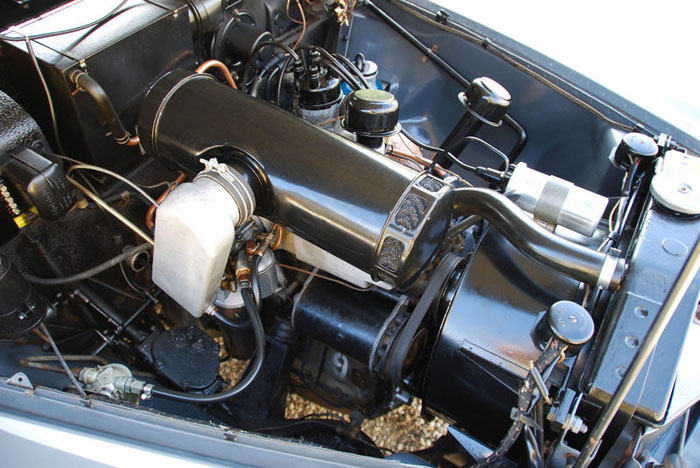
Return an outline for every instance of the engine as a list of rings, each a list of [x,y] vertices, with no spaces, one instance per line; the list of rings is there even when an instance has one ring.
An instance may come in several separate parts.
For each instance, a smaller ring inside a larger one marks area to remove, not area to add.
[[[408,2],[282,1],[277,0],[118,2],[82,0],[12,19],[0,35],[0,189],[3,199],[0,263],[0,368],[4,377],[23,375],[36,384],[92,399],[156,409],[186,419],[192,407],[220,425],[373,457],[440,466],[636,466],[682,460],[682,452],[657,440],[693,431],[697,391],[685,341],[695,335],[698,296],[696,240],[700,224],[700,167],[695,140],[676,139],[599,101],[595,112],[562,81],[556,82],[466,43],[464,59],[448,65],[415,22],[447,41],[469,36],[453,21]],[[424,420],[438,417],[450,424],[449,433],[423,452],[388,455],[359,429],[358,420],[380,416],[419,397]],[[350,416],[349,421],[284,417],[290,391]],[[223,355],[245,363],[245,370],[230,383],[221,374]],[[387,50],[372,38],[391,37]],[[92,21],[76,28],[76,17]]]

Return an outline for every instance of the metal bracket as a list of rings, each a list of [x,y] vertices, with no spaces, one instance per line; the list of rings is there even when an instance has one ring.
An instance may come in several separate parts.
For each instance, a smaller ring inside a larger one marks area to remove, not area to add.
[[[34,389],[32,384],[27,375],[22,372],[17,372],[19,373],[14,374],[11,378],[7,380],[7,384],[26,389],[30,390]]]
[[[538,431],[543,431],[543,428],[533,419],[527,416],[515,407],[511,409],[510,416],[512,420],[519,422],[534,429]]]

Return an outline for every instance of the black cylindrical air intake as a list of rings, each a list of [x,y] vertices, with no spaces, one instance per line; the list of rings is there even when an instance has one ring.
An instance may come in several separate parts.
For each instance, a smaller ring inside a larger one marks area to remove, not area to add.
[[[449,223],[453,202],[453,191],[450,186],[426,173],[418,173],[373,151],[321,129],[280,109],[221,84],[209,76],[178,70],[166,75],[155,84],[146,97],[139,116],[138,133],[144,149],[170,166],[194,174],[204,169],[198,159],[215,157],[242,173],[256,193],[257,213],[283,225],[291,231],[373,276],[401,288],[409,285],[432,258],[442,241]]]

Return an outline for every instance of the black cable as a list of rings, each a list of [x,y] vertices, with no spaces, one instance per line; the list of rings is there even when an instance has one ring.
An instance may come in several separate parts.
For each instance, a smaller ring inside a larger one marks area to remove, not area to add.
[[[112,18],[118,10],[128,2],[128,0],[124,0],[114,7],[110,12],[98,19],[83,25],[52,32],[37,34],[28,36],[16,37],[0,35],[0,39],[8,41],[24,41],[25,37],[31,40],[38,39],[71,33],[86,29],[99,24]]]
[[[286,74],[286,71],[292,61],[293,57],[290,55],[284,63],[277,83],[276,98],[276,104],[279,108],[281,105],[281,93],[284,75]]]
[[[287,45],[280,42],[272,41],[264,42],[256,46],[252,51],[246,63],[242,77],[240,89],[245,92],[247,85],[251,68],[257,54],[265,47],[276,47],[286,52],[296,61],[300,60],[299,55]]]
[[[322,63],[329,69],[336,73],[338,77],[345,81],[355,90],[363,89],[361,85],[345,70],[339,67],[333,62],[323,59],[322,58]]]
[[[362,83],[357,81],[353,76],[353,72],[346,69],[345,65],[342,63],[326,50],[321,47],[310,45],[301,45],[298,50],[313,50],[319,52],[325,60],[327,65],[331,65],[342,71],[342,76],[349,85],[355,89],[361,89],[364,87]],[[340,73],[337,70],[336,73]]]
[[[219,311],[215,311],[213,315],[215,318],[227,326],[233,328],[237,329],[248,328],[251,326],[251,322],[249,318],[247,318],[240,322],[235,322],[227,317]]]
[[[39,327],[48,340],[51,347],[65,372],[72,384],[76,389],[80,395],[84,399],[88,399],[87,395],[80,384],[78,382],[73,373],[68,366],[63,356],[57,346],[47,327],[42,322]]]
[[[466,89],[472,83],[430,48],[387,13],[369,0],[365,0],[364,5],[374,12],[378,16],[423,53],[439,66]],[[512,127],[514,122],[518,125],[513,129],[518,133],[519,141],[511,152],[512,157],[517,157],[518,152],[522,149],[526,141],[526,135],[523,127],[519,124],[511,116],[507,116],[502,120]]]
[[[424,8],[412,2],[404,0],[393,0],[395,4],[404,11],[421,20],[460,37],[470,42],[478,45],[500,58],[510,65],[532,77],[543,84],[549,87],[567,99],[592,113],[601,120],[614,127],[627,131],[643,131],[650,134],[642,125],[623,112],[577,86],[565,78],[560,76],[521,56],[501,45],[496,43],[491,39],[478,33],[459,23],[447,19],[447,24],[442,24],[433,20],[436,12]],[[584,101],[573,93],[583,95],[623,118],[629,120],[631,124],[621,123],[609,117],[592,105]],[[566,90],[545,76],[545,74],[552,76],[575,92]]]
[[[196,404],[209,404],[220,403],[230,399],[240,394],[252,384],[259,374],[263,364],[265,345],[265,332],[255,302],[250,284],[243,283],[240,287],[245,306],[252,324],[256,342],[255,355],[249,367],[250,371],[232,387],[227,390],[211,395],[198,395],[172,390],[166,388],[154,386],[151,391],[151,395],[162,397],[177,401]]]
[[[504,456],[513,445],[523,430],[524,424],[522,418],[516,417],[508,431],[495,451],[486,458],[471,466],[471,468],[484,468],[490,465],[500,458]],[[517,416],[521,417],[527,415],[531,408],[534,392],[537,387],[531,372],[527,377],[521,386],[518,393]],[[534,365],[535,369],[541,374],[548,367],[558,359],[565,350],[567,346],[557,341],[552,341],[536,361]]]
[[[365,89],[371,88],[370,84],[367,82],[366,78],[353,62],[348,59],[344,56],[338,53],[333,53],[333,57],[345,64],[348,69],[358,78]]]
[[[152,249],[151,244],[145,243],[131,248],[99,265],[85,271],[67,277],[55,278],[40,278],[27,273],[22,273],[24,278],[31,283],[47,286],[55,286],[68,284],[87,279],[111,268],[134,255]]]

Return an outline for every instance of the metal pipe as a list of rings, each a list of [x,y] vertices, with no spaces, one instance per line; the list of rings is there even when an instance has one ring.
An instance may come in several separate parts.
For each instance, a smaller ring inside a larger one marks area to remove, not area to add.
[[[667,325],[700,269],[700,239],[699,239],[674,284],[647,335],[639,347],[635,357],[609,402],[606,406],[589,436],[577,460],[574,468],[584,468],[589,465],[601,439],[618,411],[647,361],[657,344]]]
[[[218,60],[212,60],[208,60],[199,65],[196,69],[196,73],[204,73],[211,68],[216,68],[221,71],[224,76],[227,83],[234,89],[238,89],[229,70],[224,63]]]
[[[534,260],[575,279],[592,285],[615,290],[621,283],[625,267],[624,260],[593,250],[560,237],[542,228],[511,201],[503,195],[492,190],[480,188],[464,188],[455,190],[455,203],[453,215],[479,215],[486,219],[520,251]]]

